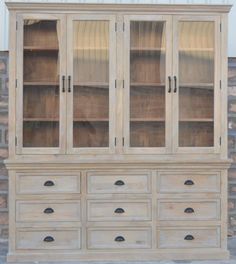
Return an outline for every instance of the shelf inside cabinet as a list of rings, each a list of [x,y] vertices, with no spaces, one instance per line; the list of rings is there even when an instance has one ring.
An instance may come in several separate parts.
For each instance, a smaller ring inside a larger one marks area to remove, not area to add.
[[[180,47],[182,48],[179,48],[179,52],[213,52],[214,50],[214,48],[198,48],[200,47],[192,48],[187,48],[189,47],[184,48]]]
[[[163,118],[132,118],[131,117],[130,122],[165,122],[165,119]]]
[[[109,119],[107,118],[75,118],[74,117],[73,122],[109,122]]]
[[[148,83],[144,82],[132,82],[131,81],[130,86],[135,87],[165,87],[165,83],[150,83],[146,82]]]
[[[214,88],[214,83],[180,83],[179,86],[181,88],[199,89],[206,89],[213,90]]]
[[[182,118],[178,121],[181,122],[214,122],[214,119],[212,118]]]
[[[159,47],[131,47],[130,50],[132,52],[165,52],[165,48]]]
[[[92,47],[86,46],[88,47],[83,46],[85,47],[73,47],[74,50],[77,51],[75,50],[82,51],[109,51],[109,47]]]
[[[22,84],[25,86],[59,86],[59,82],[49,82],[45,81],[47,82],[43,81],[26,81]]]
[[[56,52],[60,50],[59,49],[58,47],[48,47],[44,46],[46,47],[40,46],[24,46],[24,51],[34,51],[39,52],[43,51],[41,52],[46,51],[52,51]]]
[[[109,87],[109,83],[107,82],[75,82],[74,85],[75,88],[87,87],[96,88],[108,89]]]
[[[59,122],[59,119],[57,118],[51,117],[53,118],[47,117],[36,117],[38,118],[32,117],[34,118],[24,118],[23,121],[26,122]]]

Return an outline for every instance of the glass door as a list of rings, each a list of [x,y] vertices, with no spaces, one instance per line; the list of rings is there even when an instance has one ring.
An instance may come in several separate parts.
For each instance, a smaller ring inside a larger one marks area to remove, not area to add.
[[[103,15],[70,15],[68,21],[68,78],[68,121],[67,125],[68,129],[68,136],[67,140],[69,153],[108,153],[114,151],[115,137],[115,67],[116,53],[115,16]]]
[[[152,16],[154,15],[134,16],[125,16],[125,27],[124,36],[125,46],[124,53],[125,64],[124,77],[125,89],[124,104],[125,108],[124,117],[124,140],[125,151],[129,153],[161,153],[170,151],[171,143],[171,90],[172,86],[171,73],[172,69],[171,46],[171,17],[167,16]]]
[[[218,97],[220,80],[218,78],[216,65],[219,65],[218,61],[219,51],[219,39],[220,27],[219,20],[215,17],[196,17],[192,18],[184,17],[179,18],[175,17],[174,27],[175,45],[174,50],[176,51],[174,56],[176,68],[174,71],[174,98],[175,102],[174,107],[174,114],[176,114],[177,126],[174,126],[174,135],[176,151],[189,152],[216,152],[219,145],[218,124],[219,126],[219,103],[214,99]]]
[[[66,19],[62,16],[38,15],[29,15],[19,16],[18,21],[17,41],[18,45],[17,56],[17,62],[18,68],[16,84],[17,102],[16,117],[17,115],[16,140],[17,153],[22,154],[33,153],[37,154],[44,153],[65,153],[65,141],[63,137],[65,126],[65,99],[62,95],[62,76],[65,75],[65,66],[61,62],[65,60],[63,49],[65,50],[65,40],[63,43],[63,36],[64,32],[63,25]]]

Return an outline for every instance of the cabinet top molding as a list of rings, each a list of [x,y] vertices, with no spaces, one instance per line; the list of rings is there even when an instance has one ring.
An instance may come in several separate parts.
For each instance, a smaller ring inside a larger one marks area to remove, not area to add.
[[[67,2],[59,3],[53,3],[31,2],[11,2],[5,1],[6,4],[9,10],[25,10],[30,11],[28,10],[57,11],[62,11],[60,12],[69,11],[94,11],[92,10],[101,11],[113,11],[128,12],[130,11],[145,12],[181,13],[185,12],[192,13],[200,12],[201,13],[228,13],[233,5],[212,5],[214,4],[209,5],[201,4],[202,5],[188,4],[141,4],[137,3],[133,4],[123,4],[91,3],[65,3]]]

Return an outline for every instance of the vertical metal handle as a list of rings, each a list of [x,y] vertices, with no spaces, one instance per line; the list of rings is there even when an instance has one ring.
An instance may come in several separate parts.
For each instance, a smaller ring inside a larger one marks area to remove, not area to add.
[[[64,94],[65,90],[65,76],[63,74],[62,79],[62,91]]]
[[[68,91],[70,94],[71,90],[71,76],[69,74],[68,79]]]
[[[174,76],[174,93],[178,92],[177,91],[177,78],[178,77]]]
[[[168,92],[169,93],[171,93],[171,78],[172,77],[168,76],[169,87]]]

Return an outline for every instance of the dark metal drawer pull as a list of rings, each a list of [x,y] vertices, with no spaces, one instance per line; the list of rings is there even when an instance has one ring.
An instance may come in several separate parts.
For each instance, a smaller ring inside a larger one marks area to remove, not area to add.
[[[121,186],[125,185],[125,183],[121,180],[117,180],[114,184],[114,185]]]
[[[168,76],[169,86],[168,93],[171,93],[171,78],[172,77]]]
[[[54,210],[51,208],[46,208],[44,211],[45,214],[50,214],[54,213]]]
[[[124,237],[121,236],[117,236],[115,239],[116,242],[121,242],[125,241]]]
[[[174,76],[174,93],[178,92],[177,91],[177,78],[178,77]]]
[[[65,76],[63,74],[62,79],[62,91],[64,94],[65,90]]]
[[[45,182],[44,185],[45,186],[54,186],[55,185],[53,181],[49,180]]]
[[[184,239],[187,240],[194,240],[194,237],[191,235],[187,235],[187,237],[186,235]]]
[[[68,91],[70,94],[71,90],[71,76],[69,74],[68,79]]]
[[[184,184],[185,185],[189,185],[187,186],[194,185],[194,182],[191,180],[186,180]]]
[[[45,237],[43,241],[46,242],[53,242],[54,240],[54,238],[50,236],[46,236],[48,237]]]
[[[194,209],[192,208],[187,208],[183,211],[186,213],[194,213]]]
[[[124,213],[125,212],[124,209],[120,208],[118,208],[113,212],[120,214]]]

